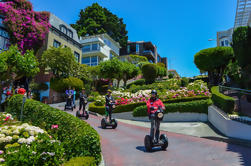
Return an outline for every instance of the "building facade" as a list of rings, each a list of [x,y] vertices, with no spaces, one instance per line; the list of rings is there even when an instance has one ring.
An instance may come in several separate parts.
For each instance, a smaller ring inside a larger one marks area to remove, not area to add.
[[[163,63],[167,66],[167,58],[163,58],[159,55],[157,51],[157,47],[150,42],[139,41],[135,42],[131,42],[129,41],[126,47],[120,49],[120,59],[123,61],[127,61],[125,60],[129,58],[129,55],[136,55],[143,56],[147,58],[149,62],[154,63],[158,63],[162,62]]]
[[[94,35],[90,36],[82,37],[80,38],[80,42],[82,50],[82,56],[81,63],[84,64],[91,66],[97,66],[100,62],[108,60],[114,57],[118,57],[119,56],[120,44],[112,39],[110,36],[105,33],[105,34]]]
[[[251,0],[237,0],[237,5],[236,14],[234,28],[237,28],[241,26],[247,26],[248,24],[249,19],[251,11]]]
[[[233,28],[230,29],[225,31],[223,31],[217,32],[217,46],[220,47],[226,46],[227,47],[231,47],[232,40]]]
[[[2,22],[3,22],[3,17],[0,16],[0,50],[3,51],[1,50],[6,50],[8,49],[9,41],[9,37],[8,32],[7,32],[5,27]]]

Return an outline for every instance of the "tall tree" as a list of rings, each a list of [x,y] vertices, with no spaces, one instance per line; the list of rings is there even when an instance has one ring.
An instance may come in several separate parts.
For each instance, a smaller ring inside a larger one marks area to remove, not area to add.
[[[78,35],[83,37],[87,35],[94,35],[99,34],[106,33],[112,37],[115,41],[119,42],[122,47],[125,47],[127,43],[128,38],[126,29],[126,25],[123,23],[123,19],[118,17],[112,13],[107,9],[102,7],[97,3],[93,3],[92,6],[87,7],[85,10],[81,10],[79,15],[79,19],[76,23],[71,25],[71,26],[77,30],[78,34]]]
[[[63,77],[65,78],[71,76],[72,76],[75,71],[74,70],[76,67],[77,63],[75,58],[70,48],[67,47],[65,48],[60,47],[58,48],[51,47],[51,48],[45,51],[42,56],[41,61],[42,67],[45,68],[49,67],[55,77],[59,78]]]
[[[128,80],[133,78],[137,76],[139,76],[137,75],[141,72],[140,71],[139,67],[138,67],[135,65],[128,62],[124,62],[123,65],[122,73],[122,77],[124,84],[124,86],[125,88]]]
[[[241,74],[242,80],[241,80],[243,88],[251,89],[251,27],[240,27],[236,29],[233,34],[233,48],[235,56],[236,59],[238,64],[241,68]]]

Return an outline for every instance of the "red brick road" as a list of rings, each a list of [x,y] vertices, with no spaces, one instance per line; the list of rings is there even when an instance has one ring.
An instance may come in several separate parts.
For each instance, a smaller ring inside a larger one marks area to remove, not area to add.
[[[98,131],[101,137],[102,151],[106,166],[240,166],[238,165],[247,166],[251,166],[251,148],[241,146],[237,145],[200,138],[178,134],[163,132],[168,136],[169,144],[167,151],[161,151],[157,149],[152,153],[145,152],[144,143],[144,136],[149,133],[149,129],[123,123],[119,123],[118,128],[114,130],[112,129],[101,129],[100,125],[101,117],[96,117],[91,115],[87,122]]]

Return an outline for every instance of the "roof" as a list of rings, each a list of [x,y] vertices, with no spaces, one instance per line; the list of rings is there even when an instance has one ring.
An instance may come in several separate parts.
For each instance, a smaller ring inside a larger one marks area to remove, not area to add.
[[[52,26],[57,29],[60,30],[60,26],[63,25],[68,29],[70,29],[73,33],[73,39],[79,43],[80,40],[79,40],[78,36],[77,31],[68,24],[66,23],[62,20],[56,16],[54,14],[50,13],[50,19],[49,21]]]
[[[107,38],[111,41],[119,48],[121,48],[120,44],[110,37],[107,33],[103,33],[103,34],[92,35],[83,37],[80,38],[80,41],[87,39],[89,39],[97,37],[102,37],[100,38],[105,37]]]

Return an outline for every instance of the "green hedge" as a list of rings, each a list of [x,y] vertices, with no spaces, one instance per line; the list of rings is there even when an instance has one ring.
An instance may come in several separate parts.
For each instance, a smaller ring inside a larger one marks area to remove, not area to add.
[[[89,111],[97,113],[103,115],[105,114],[105,106],[96,106],[94,102],[92,103],[90,103],[89,106]]]
[[[131,112],[137,107],[143,105],[145,105],[145,103],[131,103],[133,104],[121,105],[117,106],[113,112],[114,113],[130,112]],[[90,103],[89,106],[89,111],[101,114],[102,115],[106,114],[105,113],[105,106],[96,106],[94,102],[92,103]]]
[[[120,105],[116,107],[113,113],[132,112],[135,108],[136,108],[143,105],[144,106],[147,104],[144,102],[141,103],[135,103],[124,105]],[[203,100],[209,99],[209,97],[205,96],[199,96],[195,97],[190,97],[182,98],[170,99],[163,102],[165,103],[177,103],[190,101]],[[98,113],[102,115],[106,114],[105,113],[105,107],[103,106],[96,106],[94,102],[89,104],[89,111]]]
[[[174,103],[164,104],[166,108],[165,113],[176,112],[186,112],[203,113],[208,113],[208,106],[212,104],[212,102],[209,98],[208,100],[200,100],[196,101],[184,102]],[[135,117],[147,116],[147,106],[145,105],[146,106],[141,106],[134,109],[133,114],[134,118]]]
[[[91,157],[77,157],[70,159],[70,160],[62,165],[63,166],[96,166],[95,162],[95,158]]]
[[[217,86],[215,86],[211,88],[212,95],[212,99],[214,104],[215,105],[227,113],[232,113],[234,111],[234,107],[235,103],[234,98],[227,96],[219,92],[219,87]]]
[[[58,109],[53,108],[48,105],[42,103],[37,101],[27,99],[24,105],[23,116],[23,122],[33,123],[31,125],[37,126],[46,130],[51,135],[58,138],[64,145],[65,151],[68,160],[73,157],[84,156],[90,156],[95,158],[95,162],[98,164],[101,159],[101,155],[100,138],[97,132],[90,125],[83,121],[69,114]],[[19,118],[20,116],[23,95],[15,95],[9,100],[6,111]],[[57,124],[59,127],[56,133],[51,129],[51,125]]]
[[[128,84],[127,84],[126,88],[128,89],[129,88],[133,85],[141,85],[141,86],[145,84],[145,79],[141,79],[134,81]]]

